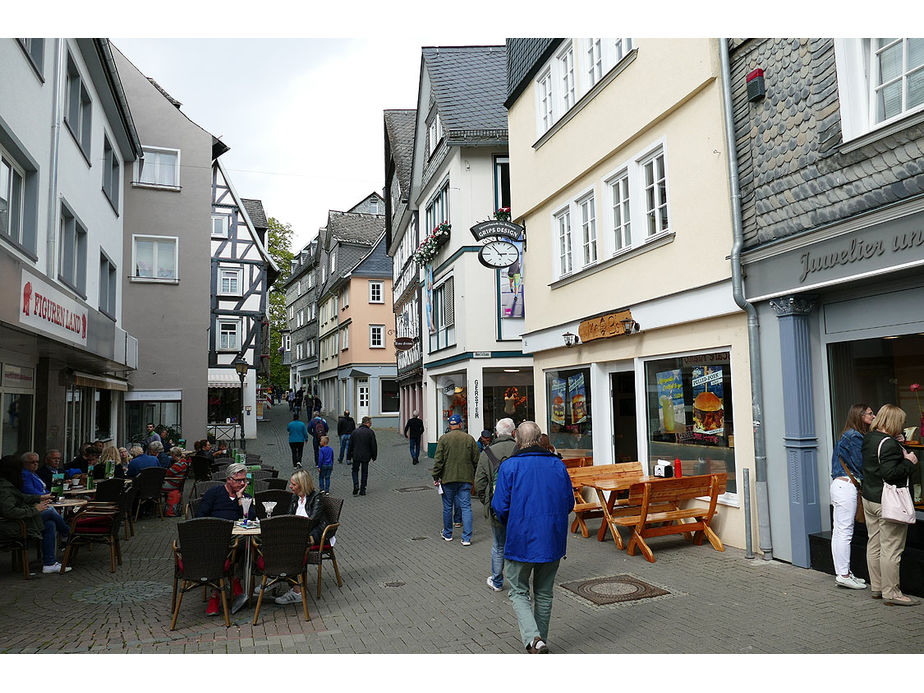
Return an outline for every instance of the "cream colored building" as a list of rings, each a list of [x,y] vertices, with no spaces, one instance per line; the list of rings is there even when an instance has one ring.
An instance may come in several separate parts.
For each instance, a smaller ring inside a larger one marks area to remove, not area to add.
[[[597,464],[640,459],[651,467],[659,459],[681,459],[684,474],[727,469],[729,485],[713,527],[728,545],[745,546],[741,472],[754,461],[746,316],[733,301],[729,256],[733,240],[718,45],[714,39],[518,39],[508,41],[508,113],[513,221],[526,227],[526,319],[522,351],[533,354],[537,420],[558,448],[591,451]],[[694,417],[694,397],[708,390],[722,406]],[[565,346],[573,334],[577,344]]]

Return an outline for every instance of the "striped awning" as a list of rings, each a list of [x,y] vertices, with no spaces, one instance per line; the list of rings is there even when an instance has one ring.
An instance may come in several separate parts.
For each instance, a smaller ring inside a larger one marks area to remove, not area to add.
[[[234,369],[209,369],[208,384],[208,388],[240,388],[241,384],[240,379]]]
[[[88,387],[92,387],[97,389],[127,391],[128,387],[128,381],[99,374],[94,374],[78,371],[73,371],[73,378],[74,385]]]

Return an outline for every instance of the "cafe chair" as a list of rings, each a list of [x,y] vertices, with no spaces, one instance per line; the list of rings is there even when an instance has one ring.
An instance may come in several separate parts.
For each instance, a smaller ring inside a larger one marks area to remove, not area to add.
[[[163,481],[166,475],[166,469],[161,467],[149,467],[141,470],[134,479],[132,487],[137,489],[134,520],[137,521],[142,506],[150,501],[154,503],[159,517],[163,520],[163,510],[161,501]]]
[[[122,558],[119,540],[119,528],[122,512],[117,503],[103,503],[93,502],[77,511],[71,520],[69,534],[62,563],[61,574],[63,575],[72,558],[75,558],[80,547],[97,543],[108,544],[110,552],[110,572],[116,572],[116,563],[122,566]]]
[[[253,575],[263,575],[252,624],[256,625],[264,597],[270,587],[280,582],[300,586],[305,621],[310,620],[307,601],[307,570],[309,550],[311,521],[305,517],[290,515],[274,516],[261,521],[260,542],[257,546],[256,555],[252,571]]]
[[[254,481],[261,480],[265,480],[273,477],[271,470],[266,470],[261,468],[261,469],[250,473]]]
[[[124,488],[118,502],[124,527],[125,540],[129,540],[130,536],[134,536],[134,522],[133,515],[134,503],[138,492],[134,485],[129,485]]]
[[[199,455],[192,455],[190,467],[192,471],[194,480],[198,482],[201,481],[207,481],[212,479],[211,472],[212,460],[207,457]]]
[[[94,502],[109,503],[113,503],[118,504],[124,485],[123,479],[115,478],[100,481],[96,483],[96,492],[94,496]]]
[[[318,565],[317,590],[317,598],[321,597],[321,578],[323,561],[328,559],[332,563],[338,583],[338,587],[342,587],[342,581],[337,562],[332,541],[340,524],[339,520],[344,499],[326,495],[321,498],[321,502],[325,504],[325,512],[330,523],[324,530],[319,544],[310,546],[308,564]]]
[[[21,564],[24,578],[28,580],[30,577],[30,569],[28,556],[29,546],[29,537],[27,533],[26,525],[23,520],[8,520],[4,519],[3,522],[17,527],[16,533],[9,536],[0,537],[0,550],[7,550],[11,552],[11,569],[16,570]],[[41,559],[41,539],[35,540],[38,547],[39,556]]]
[[[225,482],[216,480],[214,481],[196,481],[193,486],[190,494],[190,498],[200,498],[207,491],[212,488],[225,485]]]
[[[269,483],[270,479],[257,479],[253,481],[253,485],[254,493],[263,492],[270,490]]]
[[[212,587],[220,592],[226,627],[230,627],[228,597],[231,581],[231,574],[237,542],[232,542],[233,521],[218,518],[197,518],[181,522],[177,525],[178,539],[172,544],[175,566],[171,607],[173,613],[170,630],[175,628],[183,596],[187,592],[200,587],[205,589]]]
[[[187,503],[185,507],[185,519],[187,520],[195,518],[197,516],[199,503],[201,502],[201,496],[196,498],[190,498]]]
[[[275,479],[278,478],[279,472],[277,468],[267,465],[261,465],[261,470],[268,471],[271,473],[271,478]]]
[[[284,490],[265,490],[254,493],[254,503],[258,519],[263,520],[266,516],[266,512],[263,506],[263,501],[275,501],[276,505],[273,510],[272,517],[279,515],[285,515],[289,513],[289,509],[293,495],[290,491]]]
[[[288,488],[289,480],[286,478],[282,479],[276,478],[265,479],[265,481],[268,490],[285,490]]]

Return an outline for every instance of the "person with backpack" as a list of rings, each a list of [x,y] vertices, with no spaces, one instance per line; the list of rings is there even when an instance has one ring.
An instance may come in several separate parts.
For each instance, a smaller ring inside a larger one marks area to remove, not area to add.
[[[313,417],[309,423],[308,427],[313,439],[313,445],[315,464],[317,468],[319,462],[319,450],[321,438],[328,435],[329,427],[326,421],[321,416],[319,411],[313,411]]]
[[[491,575],[485,580],[488,587],[496,592],[502,591],[504,582],[504,549],[506,537],[506,526],[497,520],[491,508],[491,502],[496,482],[498,469],[504,461],[516,451],[516,443],[513,437],[515,425],[512,419],[505,418],[498,421],[495,427],[497,438],[493,444],[484,448],[479,458],[474,480],[474,492],[484,506],[485,517],[490,520],[493,537],[491,556]]]

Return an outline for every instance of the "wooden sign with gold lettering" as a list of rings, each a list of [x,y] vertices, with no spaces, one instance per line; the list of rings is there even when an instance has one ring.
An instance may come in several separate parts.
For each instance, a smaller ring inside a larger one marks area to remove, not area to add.
[[[607,314],[583,321],[579,325],[579,336],[582,343],[585,343],[599,339],[625,334],[625,329],[622,321],[625,319],[632,319],[631,312],[628,310]]]

